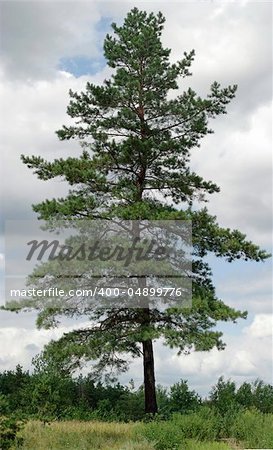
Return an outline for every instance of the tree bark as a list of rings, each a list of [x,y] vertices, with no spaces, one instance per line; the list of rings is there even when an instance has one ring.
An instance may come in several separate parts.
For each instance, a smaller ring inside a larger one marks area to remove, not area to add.
[[[143,356],[144,382],[145,406],[145,413],[156,414],[158,410],[157,404],[155,382],[155,370],[154,366],[153,343],[152,339],[148,339],[142,342]],[[144,116],[143,93],[142,62],[140,66],[141,74],[141,78],[139,94],[139,106],[137,109],[137,114],[140,120],[141,138],[143,140],[147,139],[146,132],[145,121]],[[141,166],[136,183],[137,187],[137,201],[142,201],[143,190],[144,188],[147,165],[146,156],[141,161]],[[150,314],[149,307],[145,307],[143,310],[143,323],[144,327],[150,325]],[[138,283],[142,290],[146,286],[146,278],[139,278]],[[140,233],[138,224],[136,235],[139,237]]]
[[[154,363],[153,348],[153,343],[151,339],[149,339],[142,342],[143,354],[144,381],[145,405],[145,413],[155,414],[158,410],[156,398],[155,379]]]

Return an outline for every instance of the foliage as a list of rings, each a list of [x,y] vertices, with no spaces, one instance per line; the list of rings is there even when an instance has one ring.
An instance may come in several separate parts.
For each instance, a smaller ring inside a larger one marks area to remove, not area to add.
[[[205,407],[201,407],[197,412],[185,415],[185,414],[176,413],[173,417],[173,421],[179,428],[185,437],[202,441],[212,441],[217,440],[220,436],[220,425],[219,416],[214,413],[213,409]]]
[[[144,424],[139,427],[139,433],[145,437],[148,441],[153,443],[155,450],[178,450],[185,441],[184,436],[179,427],[174,426],[173,422],[158,422],[154,421],[149,423]]]
[[[21,409],[29,404],[29,395],[26,394],[26,388],[30,382],[30,376],[28,372],[24,372],[22,366],[17,365],[15,371],[6,371],[0,374],[0,414],[8,414]]]
[[[195,410],[199,407],[201,403],[201,399],[195,391],[190,391],[188,385],[187,381],[182,380],[170,387],[170,408],[171,412],[177,412],[186,413],[191,412]]]
[[[31,374],[18,366],[14,371],[6,371],[0,374],[0,415],[15,415],[19,417],[34,417],[45,422],[60,419],[119,421],[127,422],[140,420],[151,421],[151,417],[144,414],[144,390],[143,385],[136,389],[132,382],[129,387],[119,383],[107,384],[95,382],[91,374],[74,378],[53,372],[36,371]],[[230,380],[226,381],[221,377],[212,389],[209,400],[202,400],[197,393],[189,388],[187,381],[183,380],[176,383],[168,389],[157,385],[157,394],[159,409],[157,420],[161,419],[168,420],[175,413],[183,414],[184,426],[202,417],[203,424],[217,421],[219,428],[217,432],[217,437],[226,437],[238,413],[245,409],[253,408],[263,413],[273,413],[272,392],[273,386],[257,380],[251,384],[246,382],[236,389],[235,383]],[[187,421],[186,414],[191,418]],[[187,427],[187,433],[191,434]]]
[[[18,437],[18,433],[22,428],[24,423],[13,417],[10,417],[0,416],[0,449],[3,450],[7,450],[11,448],[15,442],[19,445],[22,445],[23,441],[23,439]]]
[[[242,442],[245,448],[273,448],[273,414],[262,414],[254,409],[241,412],[236,416],[234,423],[229,432],[233,437]]]
[[[238,412],[234,417],[234,421],[226,431],[225,439],[223,439],[222,430],[222,416],[211,410],[211,408],[202,407],[198,412],[186,415],[176,414],[168,422],[156,421],[138,426],[137,432],[144,436],[149,441],[154,443],[156,449],[181,449],[194,448],[198,449],[201,442],[207,443],[207,449],[213,448],[212,442],[220,441],[223,442],[236,442],[242,445],[243,448],[273,448],[273,414],[263,414],[255,410]],[[219,448],[226,448],[225,444],[219,444]]]
[[[219,379],[216,385],[211,390],[209,399],[211,404],[224,416],[228,410],[232,414],[242,408],[249,408],[253,407],[262,412],[267,413],[273,413],[273,385],[264,383],[262,380],[257,379],[252,383],[245,382],[237,389],[234,381],[229,380],[225,381],[223,376],[219,378]]]
[[[29,391],[29,397],[31,401],[29,406],[31,413],[42,420],[60,419],[66,416],[66,412],[72,405],[76,403],[77,395],[76,385],[71,378],[66,378],[54,373],[40,373],[38,374],[34,374],[31,378],[31,382],[28,387]]]
[[[254,383],[252,387],[252,391],[253,399],[252,406],[253,406],[260,411],[266,413],[273,413],[273,386],[269,384],[264,383],[262,380],[257,379]]]

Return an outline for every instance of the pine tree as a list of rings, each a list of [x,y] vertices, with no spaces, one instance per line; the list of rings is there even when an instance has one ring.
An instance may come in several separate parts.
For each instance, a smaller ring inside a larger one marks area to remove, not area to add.
[[[226,106],[235,96],[236,86],[221,87],[218,82],[213,83],[206,98],[201,98],[190,88],[175,97],[172,93],[178,89],[178,79],[190,76],[190,67],[194,57],[194,50],[184,54],[183,58],[175,64],[170,62],[170,49],[164,48],[160,40],[165,20],[162,14],[149,14],[134,7],[127,15],[122,26],[112,25],[113,33],[106,36],[104,43],[104,54],[108,64],[113,70],[113,75],[101,85],[87,83],[85,91],[79,93],[70,91],[71,99],[66,113],[74,120],[72,126],[65,126],[56,133],[60,140],[78,139],[83,147],[82,156],[56,159],[50,162],[38,156],[22,156],[22,160],[42,181],[60,177],[68,182],[71,188],[67,197],[47,200],[32,207],[41,219],[86,219],[109,218],[152,220],[191,220],[193,237],[193,296],[191,308],[170,307],[163,311],[155,307],[138,309],[123,308],[95,309],[89,314],[90,327],[69,332],[57,341],[49,343],[43,353],[43,359],[63,369],[72,370],[84,361],[96,360],[95,368],[99,372],[114,366],[120,371],[128,368],[127,355],[143,358],[145,401],[146,413],[155,413],[157,409],[154,366],[153,343],[160,337],[169,348],[177,348],[179,352],[206,351],[216,347],[220,350],[225,346],[221,339],[222,333],[213,329],[218,321],[233,321],[246,317],[246,312],[238,311],[230,307],[217,297],[211,278],[211,270],[203,258],[211,252],[229,262],[238,259],[261,261],[269,256],[246,238],[240,231],[221,228],[205,208],[193,209],[192,205],[206,200],[206,196],[219,191],[219,187],[211,181],[207,181],[190,169],[190,155],[192,150],[200,145],[200,139],[212,132],[208,124],[209,120],[226,113]],[[60,311],[35,306],[39,311],[38,323],[40,327],[51,326]]]

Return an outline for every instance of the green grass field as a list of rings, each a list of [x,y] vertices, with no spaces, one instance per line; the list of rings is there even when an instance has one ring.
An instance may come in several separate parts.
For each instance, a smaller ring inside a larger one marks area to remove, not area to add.
[[[19,449],[26,450],[100,450],[153,450],[159,448],[157,440],[151,441],[142,435],[143,427],[148,425],[135,423],[129,424],[115,423],[93,422],[81,422],[77,421],[57,422],[48,425],[35,421],[31,421],[26,426],[23,432],[21,433],[24,438],[24,445]],[[234,448],[224,443],[208,442],[201,442],[194,440],[185,440],[181,434],[181,444],[174,444],[173,449],[182,450],[226,450]]]
[[[29,420],[17,433],[18,442],[13,443],[13,447],[8,446],[2,448],[14,450],[114,450],[216,450],[249,449],[273,449],[273,414],[263,414],[255,410],[243,410],[234,415],[219,416],[206,407],[197,412],[189,414],[175,414],[168,420],[159,420],[123,423],[91,420],[87,421],[71,420],[46,423],[35,420]]]

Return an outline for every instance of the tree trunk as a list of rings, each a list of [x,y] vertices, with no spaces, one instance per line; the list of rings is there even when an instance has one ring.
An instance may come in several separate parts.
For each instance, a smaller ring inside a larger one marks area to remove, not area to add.
[[[143,352],[143,357],[144,379],[145,406],[145,413],[149,413],[154,414],[158,411],[156,398],[155,381],[154,363],[153,348],[153,343],[151,339],[142,342]]]

